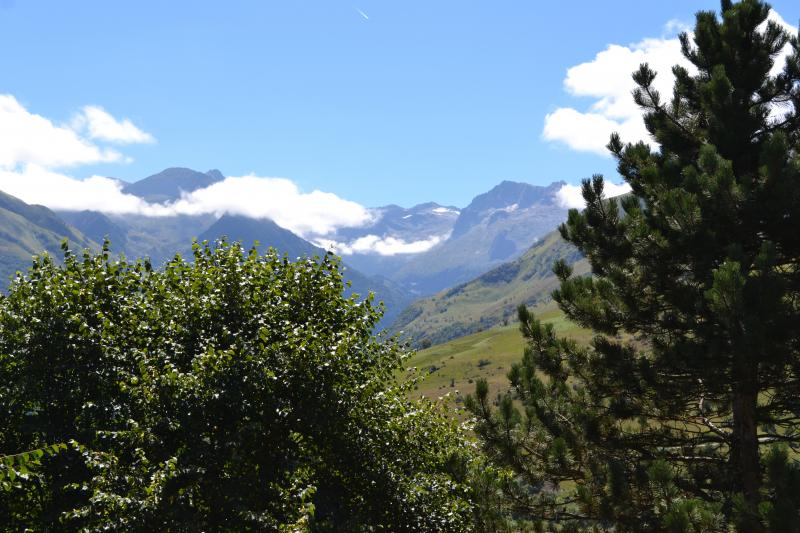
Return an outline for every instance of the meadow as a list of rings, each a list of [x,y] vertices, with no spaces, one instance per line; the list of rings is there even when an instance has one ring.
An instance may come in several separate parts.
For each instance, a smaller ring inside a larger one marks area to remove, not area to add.
[[[483,378],[488,381],[491,396],[509,390],[507,373],[513,364],[520,362],[524,351],[524,341],[517,321],[508,324],[495,327],[418,351],[407,362],[407,375],[421,377],[413,396],[437,399],[449,394],[455,401],[459,412],[463,411],[461,401],[465,395],[473,393],[476,379]],[[570,338],[580,342],[588,342],[592,337],[592,333],[569,321],[554,303],[550,302],[534,309],[536,316],[542,321],[553,325],[558,335]]]

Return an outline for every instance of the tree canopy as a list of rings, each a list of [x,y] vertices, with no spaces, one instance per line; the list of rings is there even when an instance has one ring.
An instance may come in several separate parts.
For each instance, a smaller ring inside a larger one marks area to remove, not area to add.
[[[694,531],[723,530],[733,524],[741,531],[797,531],[800,526],[800,472],[797,466],[800,437],[800,101],[800,52],[797,39],[768,18],[770,6],[757,0],[722,1],[721,13],[698,12],[693,33],[680,35],[682,51],[693,69],[674,66],[674,94],[664,99],[651,85],[657,74],[644,64],[633,75],[637,88],[633,95],[654,143],[625,144],[614,134],[608,146],[632,192],[621,200],[606,200],[601,175],[583,182],[584,211],[571,210],[561,236],[578,247],[591,263],[592,276],[575,277],[563,261],[554,268],[562,283],[553,296],[568,317],[598,334],[586,348],[562,339],[523,308],[519,317],[527,345],[523,360],[508,373],[515,394],[500,398],[494,409],[485,383],[479,383],[469,406],[478,418],[477,431],[490,458],[517,473],[504,487],[511,513],[536,521],[627,531],[646,530]],[[777,74],[773,74],[774,61],[787,43],[792,50]]]
[[[394,340],[372,336],[380,313],[370,298],[344,297],[345,281],[334,256],[291,262],[271,250],[263,255],[224,242],[216,246],[195,243],[191,262],[179,256],[157,271],[147,262],[111,257],[107,243],[101,253],[76,255],[66,249],[63,265],[44,255],[0,299],[0,456],[0,523],[14,530],[327,531],[465,531],[473,527],[468,488],[462,483],[468,456],[456,426],[430,403],[407,400],[406,388],[393,379],[406,353]]]

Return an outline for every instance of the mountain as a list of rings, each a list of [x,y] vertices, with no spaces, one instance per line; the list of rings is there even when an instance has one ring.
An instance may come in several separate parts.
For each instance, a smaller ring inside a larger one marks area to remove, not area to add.
[[[432,239],[436,242],[447,240],[460,213],[458,208],[451,206],[443,206],[434,202],[429,202],[406,208],[395,205],[389,205],[370,209],[374,217],[372,222],[364,226],[355,228],[342,228],[330,236],[330,240],[347,244],[354,248],[346,257],[349,263],[368,274],[390,277],[418,254],[412,253],[399,253],[392,255],[383,255],[367,250],[359,250],[356,244],[373,239],[394,239],[398,243],[406,244],[424,242]]]
[[[188,192],[207,187],[212,184],[223,180],[224,176],[216,169],[203,173],[187,168],[175,167],[166,169],[158,173],[124,186],[123,192],[137,196],[151,203],[161,203],[174,201],[180,199],[181,193]]]
[[[130,255],[150,255],[153,260],[166,260],[179,245],[183,251],[191,237],[212,238],[227,234],[231,239],[250,241],[259,240],[266,246],[272,245],[293,256],[318,253],[333,245],[350,265],[370,277],[378,277],[392,282],[396,288],[416,297],[425,296],[466,281],[504,262],[519,256],[535,240],[553,229],[566,216],[566,210],[557,201],[556,194],[564,182],[559,182],[543,187],[518,182],[504,181],[487,192],[477,196],[463,209],[430,202],[407,208],[392,204],[371,209],[372,221],[360,227],[341,228],[332,234],[311,238],[318,248],[309,248],[309,243],[292,234],[285,233],[274,223],[227,215],[215,221],[210,215],[174,217],[108,216],[112,223],[123,229],[125,236],[118,247]],[[124,187],[124,191],[152,202],[167,202],[179,199],[181,194],[206,187],[225,178],[217,169],[203,173],[185,168],[170,168]],[[114,230],[104,221],[75,219],[74,221],[94,236]]]
[[[32,256],[47,252],[56,258],[62,258],[60,246],[62,240],[67,238],[73,250],[79,250],[83,248],[96,248],[97,244],[88,239],[79,231],[69,225],[51,210],[42,206],[28,204],[6,193],[0,192],[0,284],[4,291],[10,277],[18,270],[24,270],[30,265]]]
[[[374,293],[374,299],[375,303],[384,302],[384,313],[377,327],[378,330],[387,328],[396,321],[401,312],[411,303],[412,297],[401,287],[387,279],[375,276],[367,276],[343,262],[344,278],[352,283],[348,292],[357,294],[362,297],[366,296],[370,291]]]
[[[85,211],[59,211],[59,216],[94,242],[102,243],[107,237],[116,249],[125,249],[127,242],[126,230],[115,223],[106,215],[97,211],[83,210]]]
[[[223,215],[197,238],[201,240],[208,240],[212,242],[224,236],[231,241],[240,241],[245,248],[250,248],[257,240],[262,251],[272,246],[281,253],[286,254],[293,260],[302,256],[325,255],[325,251],[278,225],[270,219],[255,219],[239,215]]]
[[[348,262],[369,275],[379,275],[391,280],[416,297],[426,296],[471,279],[504,262],[519,256],[537,239],[551,231],[564,220],[568,210],[558,202],[557,194],[565,182],[555,182],[547,186],[536,186],[522,182],[503,181],[489,191],[477,196],[463,209],[430,202],[407,208],[391,205],[371,209],[375,219],[370,223],[356,228],[344,228],[318,241],[320,246],[333,241]]]
[[[545,187],[509,181],[504,181],[486,193],[476,196],[468,206],[461,210],[453,226],[452,234],[447,240],[428,251],[414,256],[389,277],[419,295],[427,295],[469,280],[504,262],[519,256],[535,241],[555,229],[566,218],[567,210],[557,200],[556,194],[565,182],[555,182]]]
[[[351,241],[367,235],[390,236],[409,242],[425,239],[432,235],[445,235],[450,233],[460,212],[458,208],[451,206],[443,206],[434,202],[429,202],[416,205],[410,208],[405,208],[393,204],[371,209],[374,219],[370,224],[355,228],[343,228],[338,231],[336,238],[346,241]]]
[[[475,197],[467,207],[462,210],[453,230],[453,237],[457,238],[467,233],[482,222],[489,218],[499,219],[506,218],[516,211],[523,211],[535,207],[552,206],[557,192],[564,186],[565,182],[555,182],[546,187],[536,186],[525,183],[509,181],[505,180],[487,192]]]
[[[115,225],[124,231],[124,242],[120,244],[112,238],[112,250],[116,252],[123,252],[130,257],[149,257],[154,264],[159,265],[175,256],[176,252],[186,253],[191,247],[191,239],[197,237],[214,223],[218,219],[214,214],[193,215],[181,215],[157,217],[131,214],[108,214],[108,219]]]
[[[69,239],[72,241],[79,242],[84,238],[71,227],[55,213],[44,206],[28,204],[17,198],[6,193],[0,192],[0,209],[20,216],[30,223],[43,229]]]
[[[559,281],[552,272],[552,266],[557,259],[563,259],[572,264],[576,275],[589,273],[589,264],[573,246],[564,241],[557,232],[551,232],[533,245],[521,256],[514,260],[503,264],[470,281],[440,292],[433,296],[416,301],[403,311],[389,330],[393,332],[402,332],[404,337],[418,343],[425,337],[435,344],[485,329],[513,318],[519,304],[531,306],[547,302],[552,291],[558,287]]]

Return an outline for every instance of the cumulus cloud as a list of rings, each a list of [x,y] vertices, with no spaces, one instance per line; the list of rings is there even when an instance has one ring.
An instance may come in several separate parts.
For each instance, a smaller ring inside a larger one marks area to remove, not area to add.
[[[407,241],[391,236],[380,237],[373,234],[358,238],[349,244],[325,239],[319,239],[315,242],[318,246],[342,255],[363,254],[376,254],[386,256],[421,253],[427,251],[448,238],[449,234],[440,235],[417,241]]]
[[[643,63],[648,63],[651,69],[658,73],[653,85],[666,99],[672,94],[674,79],[671,68],[678,63],[692,72],[697,71],[680,53],[680,44],[677,37],[647,38],[627,46],[612,44],[597,54],[592,60],[569,68],[564,83],[565,91],[574,96],[592,99],[588,109],[582,111],[572,107],[560,107],[545,116],[542,136],[545,140],[563,144],[574,150],[609,155],[605,147],[612,132],[618,132],[624,142],[653,142],[644,126],[641,111],[633,101],[631,94],[636,85],[630,75]],[[798,30],[787,23],[773,10],[769,17],[793,34]],[[788,44],[776,61],[773,75],[782,69],[789,50]],[[671,33],[682,28],[681,22],[672,20],[665,27],[665,33]]]
[[[177,214],[227,213],[244,215],[255,218],[270,218],[279,225],[302,236],[327,234],[340,227],[361,226],[373,220],[373,216],[368,209],[355,202],[343,199],[334,194],[317,190],[307,193],[300,191],[296,184],[286,178],[261,177],[249,175],[241,177],[229,177],[206,188],[193,191],[168,207]]]
[[[105,162],[117,162],[123,160],[123,156],[114,150],[102,148],[83,138],[71,128],[57,125],[45,117],[30,112],[10,94],[0,94],[0,168],[11,169],[30,164],[50,168],[56,168]]]
[[[581,186],[565,184],[556,194],[556,198],[559,204],[565,208],[571,208],[582,209],[586,207],[585,202],[582,196]],[[604,193],[607,198],[615,197],[626,193],[630,191],[630,187],[627,183],[615,184],[606,180],[604,183]]]
[[[156,141],[152,135],[141,130],[128,119],[117,120],[100,106],[85,106],[73,120],[73,128],[80,130],[86,129],[90,138],[94,139],[123,144],[152,143]]]
[[[635,86],[630,74],[646,61],[658,74],[654,83],[655,88],[664,95],[670,94],[674,78],[671,72],[672,65],[679,64],[692,69],[680,52],[680,45],[677,38],[665,39],[651,38],[629,46],[611,45],[597,54],[593,60],[570,68],[564,81],[564,87],[571,95],[595,99],[587,111],[582,111],[569,107],[562,107],[546,115],[543,132],[544,139],[565,144],[573,150],[609,155],[605,147],[612,132],[619,132],[624,142],[650,141],[649,135],[643,124],[641,112],[633,101],[631,94]]]
[[[95,176],[80,180],[35,164],[29,164],[19,170],[0,170],[0,190],[12,195],[30,204],[40,204],[56,210],[95,210],[113,214],[122,214],[135,213],[153,216],[164,216],[172,213],[169,208],[155,204],[149,204],[140,198],[122,192],[122,182],[105,177]]]

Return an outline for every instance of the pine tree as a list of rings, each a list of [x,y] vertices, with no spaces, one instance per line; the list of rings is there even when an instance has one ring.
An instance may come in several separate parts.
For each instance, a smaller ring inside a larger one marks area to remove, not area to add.
[[[509,374],[514,396],[499,397],[494,409],[484,381],[467,404],[478,418],[476,430],[491,458],[517,474],[503,488],[516,518],[619,530],[707,531],[735,527],[740,531],[797,531],[800,526],[800,474],[795,463],[800,446],[800,114],[800,52],[797,39],[768,19],[769,5],[756,0],[722,1],[721,14],[698,12],[693,37],[681,34],[682,52],[697,72],[676,65],[673,97],[665,102],[652,86],[656,75],[645,63],[634,74],[636,103],[645,111],[644,122],[658,147],[641,143],[624,145],[615,133],[608,146],[632,192],[621,201],[605,199],[601,175],[583,182],[584,212],[572,210],[560,233],[590,260],[593,276],[575,278],[563,261],[554,266],[562,284],[553,296],[568,318],[598,334],[588,348],[556,337],[554,330],[520,308],[521,329],[528,343],[523,359]],[[774,62],[788,42],[792,50],[780,72],[772,76]]]

